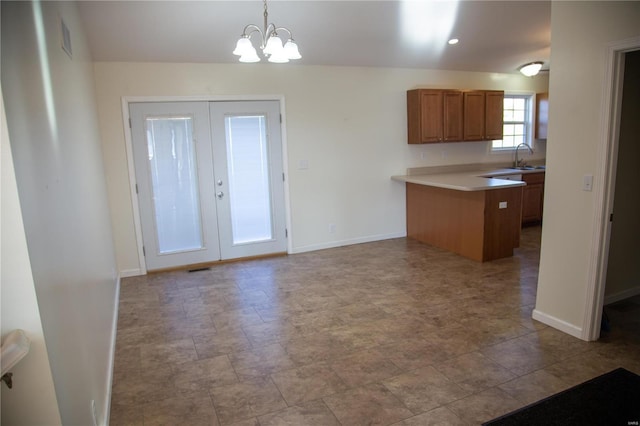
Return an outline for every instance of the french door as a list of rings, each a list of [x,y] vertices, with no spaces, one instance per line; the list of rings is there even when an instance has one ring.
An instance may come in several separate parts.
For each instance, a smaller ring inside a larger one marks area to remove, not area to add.
[[[148,271],[286,251],[285,218],[282,149],[278,101],[229,102],[175,102],[133,103],[129,105],[132,124],[132,141],[145,259]]]

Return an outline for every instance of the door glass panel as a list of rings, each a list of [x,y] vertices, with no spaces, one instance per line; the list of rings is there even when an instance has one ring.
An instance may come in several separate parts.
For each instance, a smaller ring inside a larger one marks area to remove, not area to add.
[[[240,244],[271,240],[273,236],[272,216],[270,192],[268,152],[266,134],[266,115],[245,115],[243,116],[225,116],[225,125],[227,156],[229,196],[233,244]]]
[[[158,254],[163,254],[202,249],[203,245],[196,159],[193,131],[193,118],[189,116],[179,116],[175,117],[151,117],[146,119],[147,143],[150,175],[152,182],[154,216],[156,224]]]

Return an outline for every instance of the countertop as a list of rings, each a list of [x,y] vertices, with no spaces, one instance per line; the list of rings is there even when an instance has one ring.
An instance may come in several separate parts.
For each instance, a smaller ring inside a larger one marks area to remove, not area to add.
[[[480,191],[525,186],[525,182],[518,180],[508,180],[502,177],[509,175],[517,175],[533,173],[542,173],[546,170],[542,168],[536,169],[523,169],[502,168],[467,170],[471,167],[467,165],[462,167],[425,168],[409,169],[407,175],[392,176],[391,179],[396,181],[463,191]],[[430,172],[435,169],[443,172]]]

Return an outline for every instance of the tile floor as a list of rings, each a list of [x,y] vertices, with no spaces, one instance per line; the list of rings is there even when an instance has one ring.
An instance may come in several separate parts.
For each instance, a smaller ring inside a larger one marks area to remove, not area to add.
[[[521,247],[514,257],[482,264],[403,238],[275,258],[219,265],[206,271],[164,273],[122,280],[110,425],[328,425],[383,425],[478,424],[620,366],[640,374],[640,296],[606,307],[613,328],[601,341],[586,343],[530,319],[536,296],[540,227],[524,228]]]

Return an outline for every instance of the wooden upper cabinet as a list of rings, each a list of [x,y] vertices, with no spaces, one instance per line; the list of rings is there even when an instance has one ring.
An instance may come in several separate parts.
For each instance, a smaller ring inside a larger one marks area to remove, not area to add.
[[[484,136],[485,140],[497,140],[503,138],[504,99],[504,91],[485,91],[485,132]]]
[[[464,141],[479,141],[499,139],[503,138],[503,125],[504,91],[470,91],[464,93]]]
[[[469,91],[464,93],[464,135],[463,139],[466,141],[478,141],[484,139],[485,115],[485,95],[484,91]]]
[[[503,115],[503,105],[504,91],[467,91],[440,89],[414,89],[407,92],[408,143],[412,144],[467,141],[478,141],[498,139],[502,139]]]
[[[458,91],[422,89],[407,91],[408,142],[412,144],[427,143],[437,143],[447,141],[461,141],[462,133],[462,94]]]
[[[443,91],[443,141],[461,141],[463,138],[463,94],[459,91]]]
[[[535,139],[547,139],[548,115],[548,93],[537,93],[536,96],[536,114]]]

